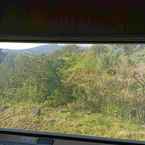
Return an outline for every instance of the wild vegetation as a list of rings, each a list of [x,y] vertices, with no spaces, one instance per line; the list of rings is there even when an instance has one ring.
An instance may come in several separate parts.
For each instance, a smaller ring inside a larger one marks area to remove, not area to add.
[[[9,53],[4,55],[1,50],[0,69],[0,127],[24,128],[27,129],[51,131],[68,133],[72,133],[120,138],[137,139],[145,139],[145,88],[145,45],[138,44],[97,44],[87,48],[82,48],[75,45],[67,45],[51,54],[46,54],[18,53]]]

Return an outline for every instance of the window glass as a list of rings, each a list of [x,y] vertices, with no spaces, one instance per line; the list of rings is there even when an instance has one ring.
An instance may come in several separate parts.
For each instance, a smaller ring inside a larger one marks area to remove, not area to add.
[[[126,139],[141,140],[145,139],[145,44],[62,44],[22,43],[0,43],[0,124],[0,128],[18,128],[35,130],[40,131],[57,132],[69,134],[77,134]]]

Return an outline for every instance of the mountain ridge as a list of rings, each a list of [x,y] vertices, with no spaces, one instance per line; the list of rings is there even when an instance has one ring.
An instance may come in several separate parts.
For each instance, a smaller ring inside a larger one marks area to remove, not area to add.
[[[15,53],[25,53],[40,54],[50,54],[56,51],[57,50],[64,48],[62,47],[64,46],[60,46],[56,44],[48,44],[44,45],[38,46],[32,48],[24,49],[3,49],[1,48],[2,51],[8,53],[14,52]]]

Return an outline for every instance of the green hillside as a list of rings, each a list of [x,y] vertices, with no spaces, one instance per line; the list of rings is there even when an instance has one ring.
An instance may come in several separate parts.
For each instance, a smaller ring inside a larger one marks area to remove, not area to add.
[[[53,53],[48,53],[36,55],[32,53],[13,53],[5,55],[0,55],[1,59],[0,68],[0,127],[22,128],[36,130],[54,131],[56,132],[73,133],[117,138],[140,139],[145,140],[145,133],[144,129],[145,125],[145,45],[129,44],[124,45],[118,44],[97,44],[88,48],[84,48],[74,45],[67,45],[63,48],[57,50]]]

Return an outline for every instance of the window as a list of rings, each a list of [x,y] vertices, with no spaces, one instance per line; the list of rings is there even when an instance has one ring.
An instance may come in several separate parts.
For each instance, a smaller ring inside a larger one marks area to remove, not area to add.
[[[69,134],[76,134],[106,137],[139,140],[145,140],[145,68],[145,44],[60,44],[18,43],[0,43],[0,124],[0,128],[18,128],[35,130],[40,131],[59,132]]]

